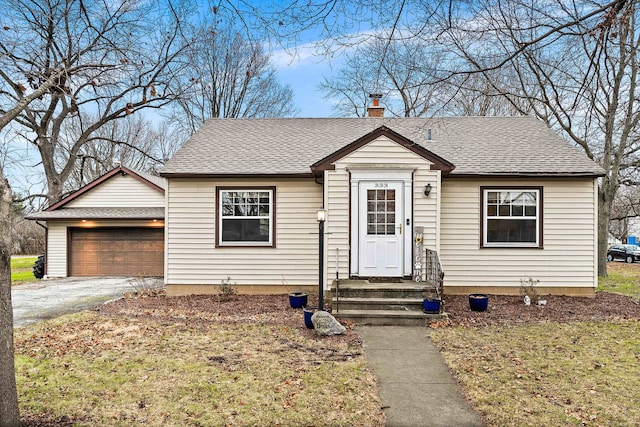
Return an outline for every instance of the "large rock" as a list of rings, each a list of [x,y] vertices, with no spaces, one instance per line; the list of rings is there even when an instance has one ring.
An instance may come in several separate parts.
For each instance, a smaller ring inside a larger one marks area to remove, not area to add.
[[[327,336],[332,335],[339,335],[345,333],[346,328],[342,325],[329,313],[325,311],[317,311],[312,315],[311,320],[314,326],[315,331],[317,335]]]

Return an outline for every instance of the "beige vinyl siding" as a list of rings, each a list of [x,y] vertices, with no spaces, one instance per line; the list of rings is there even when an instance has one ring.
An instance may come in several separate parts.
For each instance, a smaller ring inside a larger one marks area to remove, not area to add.
[[[65,207],[70,208],[93,207],[160,207],[164,206],[164,193],[152,187],[129,175],[115,175],[89,191],[68,203]]]
[[[413,226],[424,226],[425,247],[438,247],[438,217],[439,171],[430,171],[431,163],[409,150],[385,137],[381,137],[373,141],[335,162],[335,170],[325,172],[326,205],[328,214],[327,221],[327,275],[329,283],[335,278],[336,264],[336,248],[339,248],[339,276],[344,279],[351,274],[349,265],[350,257],[350,180],[349,169],[355,169],[413,169],[413,194],[406,197],[413,197]],[[432,192],[430,198],[424,197],[424,188],[428,182],[432,184]]]
[[[51,221],[47,223],[48,230],[47,249],[47,273],[48,277],[67,277],[68,251],[68,227],[88,228],[109,227],[163,227],[164,223],[161,221],[154,222],[150,220],[138,221],[98,221],[90,220],[85,222],[77,221]]]
[[[349,173],[343,168],[336,167],[336,171],[326,171],[324,184],[325,188],[325,206],[327,213],[327,219],[325,227],[326,235],[326,248],[327,258],[325,264],[327,267],[327,274],[324,274],[329,284],[336,278],[336,256],[338,259],[338,277],[344,279],[349,277],[350,273],[349,261],[350,253],[349,231],[350,223],[349,201],[350,199],[350,188]]]
[[[441,258],[445,274],[445,287],[466,286],[506,286],[518,287],[521,279],[532,278],[540,280],[540,287],[595,287],[596,267],[597,211],[593,179],[560,179],[478,180],[445,178],[442,187],[441,236]],[[480,223],[481,219],[480,186],[543,186],[543,249],[525,248],[480,248]]]
[[[47,248],[46,252],[47,256],[47,277],[67,277],[67,224],[56,222],[48,222],[48,231]]]
[[[423,247],[431,249],[438,250],[440,237],[438,230],[439,218],[438,212],[439,206],[439,200],[441,192],[439,187],[440,177],[440,171],[431,171],[427,168],[423,167],[414,173],[413,203],[414,217],[414,226],[420,226],[424,227],[423,234]],[[425,186],[429,183],[433,186],[429,197],[424,196],[424,192]]]
[[[341,159],[335,162],[336,169],[350,165],[384,165],[388,164],[401,165],[408,167],[416,167],[428,165],[429,162],[415,153],[403,147],[399,144],[385,137],[379,137],[355,151],[345,156]]]
[[[322,203],[322,187],[310,179],[245,180],[239,179],[170,179],[168,185],[167,198],[166,237],[167,261],[165,282],[170,285],[217,285],[229,277],[236,285],[317,285],[318,271],[317,211]],[[275,186],[276,234],[276,247],[215,247],[216,219],[216,186],[245,188]]]

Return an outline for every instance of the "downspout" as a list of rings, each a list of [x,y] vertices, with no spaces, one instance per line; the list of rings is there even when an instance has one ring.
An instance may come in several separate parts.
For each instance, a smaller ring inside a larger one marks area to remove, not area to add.
[[[45,230],[45,255],[44,262],[45,260],[44,267],[44,275],[48,277],[48,258],[47,254],[48,242],[48,226],[44,225],[37,220],[34,222]]]

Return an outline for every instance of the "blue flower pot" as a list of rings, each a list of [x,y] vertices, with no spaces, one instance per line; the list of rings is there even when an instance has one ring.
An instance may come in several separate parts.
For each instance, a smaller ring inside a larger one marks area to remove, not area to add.
[[[488,307],[488,301],[489,297],[485,294],[469,294],[469,303],[471,311],[480,311],[478,312],[486,311]]]
[[[295,292],[289,294],[289,301],[291,308],[302,308],[306,306],[308,301],[308,293],[306,292]]]
[[[303,308],[304,319],[304,323],[306,327],[310,329],[314,329],[314,326],[311,319],[312,315],[315,313],[316,309],[312,307],[308,308],[304,307],[306,308]]]
[[[423,310],[425,313],[434,314],[438,314],[440,311],[441,304],[441,300],[436,298],[435,299],[431,299],[425,298],[423,301]]]

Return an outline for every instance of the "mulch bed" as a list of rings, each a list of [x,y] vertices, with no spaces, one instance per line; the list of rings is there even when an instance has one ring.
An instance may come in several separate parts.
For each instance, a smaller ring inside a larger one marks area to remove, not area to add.
[[[638,300],[627,296],[605,292],[597,292],[594,298],[544,295],[540,298],[547,301],[545,306],[536,305],[533,300],[531,306],[526,306],[521,296],[506,296],[490,295],[489,300],[488,310],[484,312],[474,312],[469,309],[468,295],[445,295],[444,300],[444,308],[449,317],[447,324],[455,326],[483,326],[512,324],[525,324],[545,322],[595,321],[611,320],[640,319],[640,304]]]
[[[302,310],[290,308],[287,295],[235,295],[226,300],[219,300],[217,296],[166,297],[161,294],[144,297],[126,298],[102,306],[97,310],[104,315],[124,315],[138,317],[151,317],[157,320],[171,322],[187,320],[191,325],[200,323],[204,325],[214,322],[227,323],[244,323],[249,322],[282,325],[299,329],[310,336],[315,334],[304,326]],[[574,321],[640,319],[640,302],[632,297],[606,292],[597,292],[595,298],[545,295],[540,297],[548,302],[543,306],[536,305],[534,300],[530,306],[525,306],[521,296],[490,295],[488,310],[484,312],[476,312],[469,309],[468,297],[464,295],[445,295],[444,300],[444,309],[448,315],[448,322],[439,322],[436,326],[471,326],[475,327],[508,324],[522,324],[546,322],[567,322]],[[348,331],[346,339],[350,341],[358,341],[357,335],[353,333],[354,323],[343,321]],[[309,305],[317,304],[317,298],[310,296]],[[328,337],[332,339],[344,339],[339,337]]]

